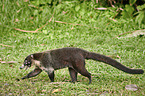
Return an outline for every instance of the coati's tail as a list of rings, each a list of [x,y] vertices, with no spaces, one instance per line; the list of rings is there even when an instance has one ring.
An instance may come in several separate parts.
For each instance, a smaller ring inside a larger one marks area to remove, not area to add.
[[[89,53],[86,57],[86,59],[93,59],[94,60],[103,62],[108,64],[114,67],[127,73],[134,74],[142,74],[145,72],[141,69],[132,69],[128,68],[115,60],[109,57],[95,53],[89,52]]]

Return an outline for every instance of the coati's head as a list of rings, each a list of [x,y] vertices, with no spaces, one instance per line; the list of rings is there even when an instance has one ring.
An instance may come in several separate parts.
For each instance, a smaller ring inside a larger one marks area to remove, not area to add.
[[[24,69],[26,66],[26,69],[32,66],[33,55],[30,55],[26,57],[23,64],[20,68],[20,69]]]

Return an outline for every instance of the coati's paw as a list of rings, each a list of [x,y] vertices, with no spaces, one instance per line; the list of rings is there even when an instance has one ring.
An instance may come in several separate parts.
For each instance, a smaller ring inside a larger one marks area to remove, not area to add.
[[[20,79],[16,78],[16,81],[20,81]]]

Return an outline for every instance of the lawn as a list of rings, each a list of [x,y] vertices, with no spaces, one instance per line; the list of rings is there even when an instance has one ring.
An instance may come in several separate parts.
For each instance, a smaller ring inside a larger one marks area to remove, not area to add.
[[[88,71],[92,74],[92,83],[88,85],[89,79],[79,74],[78,77],[78,81],[74,84],[70,82],[71,79],[67,68],[55,71],[55,82],[51,83],[46,73],[44,72],[37,76],[29,79],[21,80],[17,80],[29,73],[29,72],[35,68],[33,67],[27,70],[20,70],[19,68],[23,63],[24,60],[27,55],[37,52],[41,52],[47,50],[66,47],[76,47],[84,49],[89,51],[98,53],[103,54],[112,58],[118,61],[124,65],[133,68],[145,69],[145,36],[138,35],[136,36],[127,37],[127,35],[133,33],[125,33],[128,32],[134,32],[145,28],[144,26],[140,26],[136,24],[132,18],[113,18],[117,13],[117,8],[110,8],[106,10],[98,10],[93,8],[103,7],[98,4],[92,2],[88,2],[78,3],[78,1],[65,1],[60,4],[52,6],[44,2],[30,1],[24,0],[25,2],[15,0],[13,1],[8,0],[4,1],[0,1],[1,10],[0,11],[0,62],[0,95],[4,96],[7,95],[18,95],[22,96],[41,95],[56,95],[60,96],[61,95],[71,96],[77,95],[81,96],[88,95],[105,95],[110,96],[114,95],[121,96],[145,96],[145,74],[135,75],[128,74],[114,68],[108,65],[103,63],[90,60],[86,60],[86,67]],[[125,85],[135,84],[139,88],[135,91],[125,89]],[[16,61],[13,63],[7,63],[10,61]],[[8,62],[4,64],[2,61]],[[120,36],[120,34],[124,34]]]

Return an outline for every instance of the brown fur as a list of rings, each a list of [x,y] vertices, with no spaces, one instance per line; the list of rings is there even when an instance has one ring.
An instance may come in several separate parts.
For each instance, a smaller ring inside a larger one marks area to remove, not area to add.
[[[85,50],[78,48],[60,48],[62,49],[57,49],[43,52],[39,53],[35,53],[28,56],[26,58],[24,61],[23,67],[20,67],[21,69],[25,67],[26,66],[31,67],[31,65],[35,64],[36,68],[31,72],[27,75],[22,78],[23,79],[32,77],[37,76],[40,72],[41,74],[42,70],[46,71],[47,72],[49,77],[52,82],[54,81],[54,70],[61,69],[67,67],[68,67],[69,71],[72,81],[73,82],[77,81],[77,73],[79,73],[84,76],[89,78],[89,83],[91,83],[91,74],[86,70],[85,65],[85,59],[91,59],[102,62],[106,63],[118,69],[131,74],[142,74],[145,72],[141,69],[131,69],[127,67],[126,67],[115,60],[109,57],[95,53],[91,52],[89,52]]]

